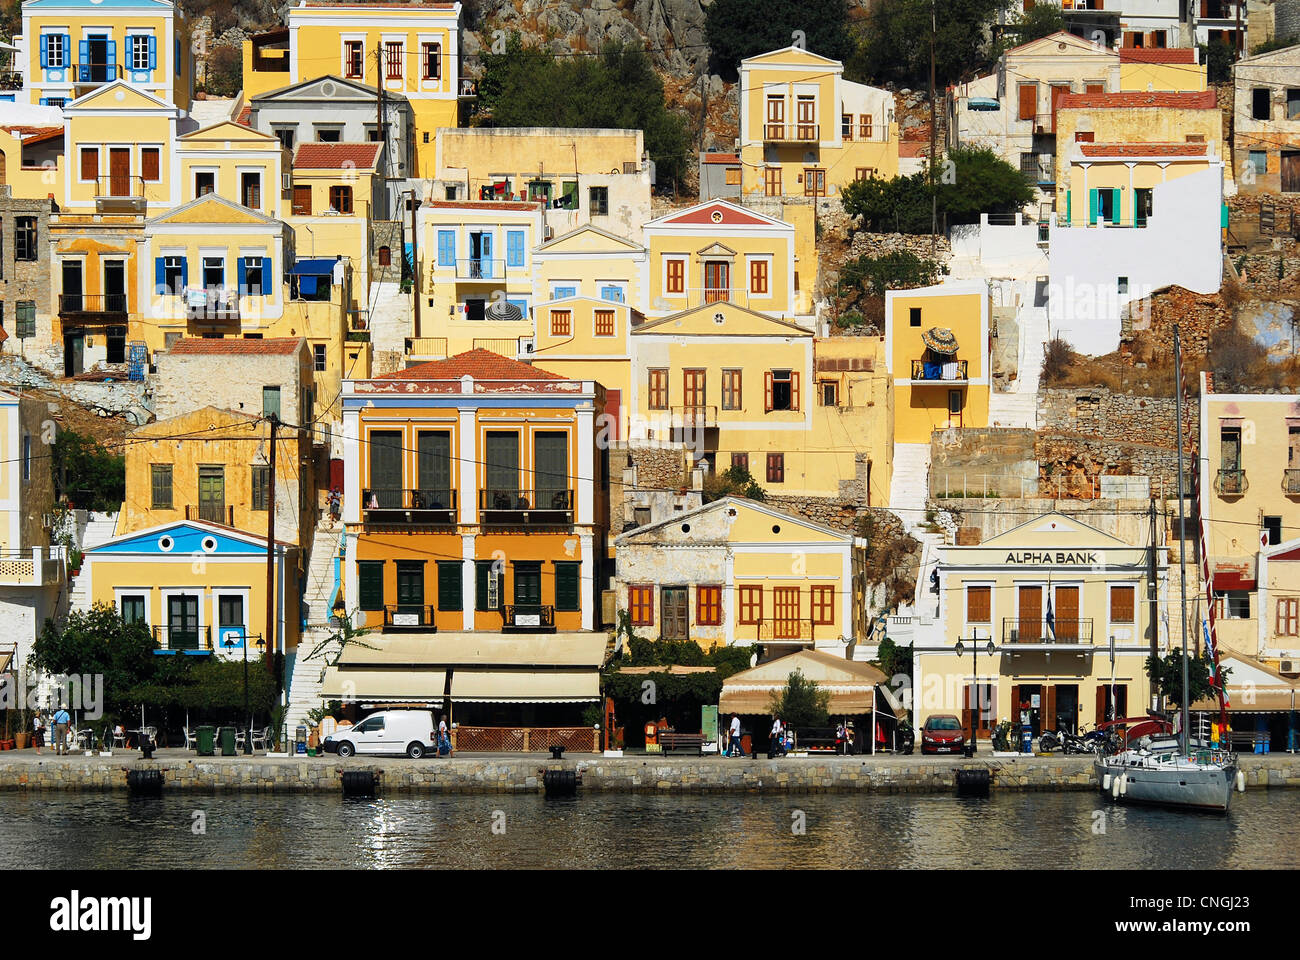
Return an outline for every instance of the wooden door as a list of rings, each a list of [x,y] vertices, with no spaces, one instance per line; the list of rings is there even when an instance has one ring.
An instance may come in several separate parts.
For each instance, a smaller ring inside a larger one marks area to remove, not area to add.
[[[110,195],[115,197],[131,195],[130,174],[130,148],[110,148],[109,157]]]
[[[683,402],[688,416],[692,416],[706,404],[706,369],[688,369],[683,371]]]
[[[1042,601],[1043,587],[1039,585],[1018,587],[1018,637],[1020,642],[1031,642],[1040,640],[1042,635]]]
[[[1019,84],[1018,91],[1018,119],[1032,121],[1036,118],[1037,98],[1037,88],[1035,83]]]
[[[797,126],[797,139],[801,141],[818,140],[818,132],[816,120],[816,102],[814,97],[801,96],[796,100],[797,114],[796,118]]]
[[[705,294],[704,303],[711,303],[729,299],[729,272],[730,264],[726,261],[706,261],[704,265]]]
[[[372,431],[369,436],[370,444],[370,492],[365,504],[366,508],[400,509],[404,506],[403,467],[404,462],[403,435],[401,431]]]
[[[1300,192],[1300,151],[1283,150],[1281,154],[1281,192],[1286,193],[1293,193]]]
[[[1079,637],[1079,587],[1075,585],[1057,586],[1055,590],[1055,605],[1054,610],[1056,639],[1063,641],[1077,641]]]
[[[800,635],[800,604],[799,589],[795,587],[775,587],[774,592],[774,639],[797,639]]]
[[[684,640],[688,638],[688,587],[666,587],[661,590],[661,639]]]
[[[224,482],[224,466],[201,466],[199,470],[199,520],[216,523],[225,523]]]
[[[200,647],[198,616],[198,597],[194,595],[176,595],[168,597],[168,649],[193,650]]]
[[[1047,730],[1055,731],[1058,727],[1056,712],[1056,692],[1053,686],[1043,685],[1042,691],[1039,727],[1040,731]]]
[[[396,564],[396,584],[397,614],[413,615],[421,625],[424,621],[424,562],[399,560]]]
[[[777,96],[769,96],[766,102],[766,139],[783,139],[785,118],[785,101],[783,97]]]
[[[1051,87],[1051,132],[1055,133],[1056,129],[1056,117],[1060,98],[1070,92],[1070,84],[1053,84]]]

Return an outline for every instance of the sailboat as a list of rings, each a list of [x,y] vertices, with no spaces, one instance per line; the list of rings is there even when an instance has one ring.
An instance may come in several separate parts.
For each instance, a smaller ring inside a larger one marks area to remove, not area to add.
[[[1187,610],[1186,575],[1180,576],[1182,636],[1182,699],[1179,729],[1176,739],[1165,736],[1145,736],[1113,755],[1098,756],[1093,765],[1100,790],[1118,801],[1227,812],[1234,790],[1244,790],[1244,775],[1239,771],[1236,756],[1228,749],[1217,749],[1202,741],[1193,742],[1189,736]],[[1181,351],[1179,326],[1174,326],[1174,346],[1177,399],[1178,487],[1180,530],[1184,522]],[[1219,665],[1213,625],[1213,603],[1209,604],[1207,633],[1214,669],[1213,685],[1219,701],[1221,730],[1227,728],[1227,705],[1225,685]],[[1202,577],[1208,571],[1203,528],[1201,534]],[[1180,567],[1185,575],[1184,551],[1180,543]]]

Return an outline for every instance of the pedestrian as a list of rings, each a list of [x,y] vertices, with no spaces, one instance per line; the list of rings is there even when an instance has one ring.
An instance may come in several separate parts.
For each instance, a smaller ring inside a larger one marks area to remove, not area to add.
[[[44,721],[39,710],[36,710],[33,716],[33,744],[36,754],[41,754],[41,749],[44,745]]]
[[[774,720],[770,732],[769,742],[768,759],[774,758],[780,748],[782,731],[782,725],[779,716],[774,716]]]
[[[340,508],[341,494],[337,487],[333,487],[329,492],[328,497],[329,512],[333,522],[338,522],[341,514]]]
[[[56,755],[65,755],[67,751],[66,739],[70,720],[69,712],[61,706],[53,715],[54,729],[54,746]]]
[[[451,749],[447,724],[445,718],[439,719],[438,732],[438,756],[449,756]]]
[[[846,753],[845,746],[845,726],[843,720],[837,723],[835,734],[835,747],[837,755],[842,755]]]
[[[743,756],[743,752],[741,749],[741,730],[740,721],[738,715],[733,713],[730,724],[729,731],[728,755],[733,757],[738,756]]]

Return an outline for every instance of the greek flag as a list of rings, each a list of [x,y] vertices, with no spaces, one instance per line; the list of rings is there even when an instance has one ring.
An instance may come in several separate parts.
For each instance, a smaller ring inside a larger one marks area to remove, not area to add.
[[[1045,619],[1047,631],[1047,636],[1050,642],[1055,642],[1055,619],[1052,606],[1052,601],[1050,592],[1047,599],[1047,606]]]

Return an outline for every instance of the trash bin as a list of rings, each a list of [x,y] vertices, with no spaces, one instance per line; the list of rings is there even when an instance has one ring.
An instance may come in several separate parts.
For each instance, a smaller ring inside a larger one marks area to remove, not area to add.
[[[201,756],[214,756],[215,727],[209,726],[199,726],[196,731],[197,747],[197,753]]]
[[[1032,754],[1032,738],[1033,740],[1032,728],[1028,726],[1023,726],[1021,733],[1022,752],[1028,754]]]
[[[234,728],[230,726],[226,726],[221,729],[220,742],[221,740],[221,756],[234,756],[236,753],[236,734]]]

